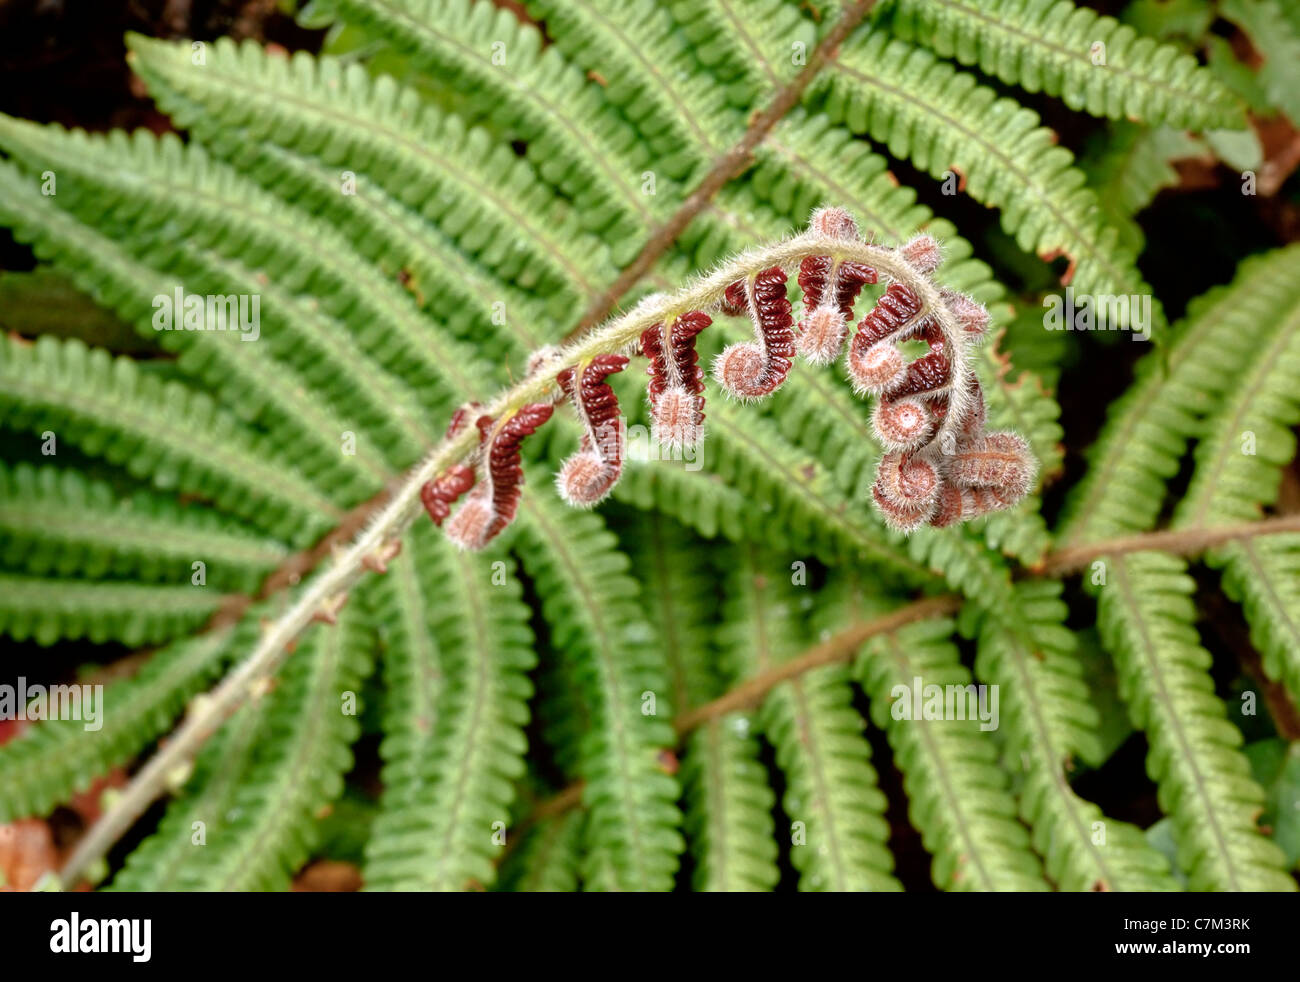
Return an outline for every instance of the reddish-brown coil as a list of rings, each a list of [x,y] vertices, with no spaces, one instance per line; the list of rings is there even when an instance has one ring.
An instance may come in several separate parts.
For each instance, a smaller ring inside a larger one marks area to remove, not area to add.
[[[850,261],[835,264],[829,256],[813,256],[805,258],[801,263],[797,281],[802,291],[805,311],[810,312],[827,301],[838,309],[847,321],[853,316],[853,306],[864,285],[877,283],[877,274],[874,269],[863,264]]]
[[[696,338],[700,332],[711,324],[711,319],[701,311],[690,311],[676,318],[665,336],[663,325],[658,323],[641,334],[642,352],[650,359],[648,392],[651,405],[653,434],[656,442],[665,447],[694,447],[701,438],[704,419],[704,375],[698,364]]]
[[[556,376],[561,388],[572,403],[585,431],[578,451],[563,463],[556,484],[562,496],[571,505],[590,506],[605,498],[620,476],[623,466],[621,420],[617,396],[606,380],[611,375],[625,369],[629,359],[623,355],[605,354],[597,356],[583,368],[579,382],[575,385],[574,371],[568,368]]]
[[[427,482],[421,487],[420,496],[423,506],[436,526],[440,526],[449,515],[451,506],[463,495],[471,489],[475,481],[474,469],[462,464],[455,464],[432,481]],[[467,425],[470,415],[481,406],[478,402],[472,402],[459,407],[453,414],[443,439],[451,440]]]
[[[771,267],[757,274],[748,290],[748,307],[755,329],[755,342],[731,345],[722,352],[715,364],[714,374],[719,383],[734,396],[745,399],[759,398],[770,394],[784,382],[789,373],[795,351],[792,306],[786,295],[786,273],[779,267]]]
[[[488,446],[481,466],[480,483],[446,524],[446,533],[452,541],[464,548],[477,549],[483,547],[509,525],[516,515],[524,478],[520,450],[522,440],[533,433],[552,416],[552,403],[532,403],[522,407],[499,426],[490,416],[481,416],[475,422]]]

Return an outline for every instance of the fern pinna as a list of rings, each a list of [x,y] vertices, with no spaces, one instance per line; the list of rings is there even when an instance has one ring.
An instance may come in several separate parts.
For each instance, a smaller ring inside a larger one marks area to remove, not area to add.
[[[104,686],[102,727],[49,718],[0,731],[0,820],[49,836],[44,817],[93,788],[85,832],[40,885],[136,890],[283,890],[311,859],[347,859],[373,890],[895,890],[912,885],[895,816],[907,813],[940,890],[1295,890],[1296,838],[1279,833],[1284,779],[1256,767],[1258,745],[1300,739],[1300,551],[1292,431],[1300,416],[1300,246],[1262,248],[1175,318],[1146,285],[1142,211],[1192,153],[1284,186],[1249,123],[1295,112],[1285,61],[1300,32],[1288,0],[1239,0],[1221,11],[1267,58],[1253,69],[1191,12],[1174,24],[1139,1],[1117,20],[1064,0],[525,0],[312,0],[299,20],[329,30],[320,55],[249,43],[127,39],[129,64],[178,133],[90,133],[0,116],[0,219],[41,265],[0,282],[74,288],[140,335],[134,352],[18,325],[0,344],[0,627],[21,657],[36,646],[150,645]],[[1151,339],[1096,437],[1066,435],[1057,399],[1086,348],[1115,340],[1042,330],[1064,287],[1104,303],[1090,325]],[[1143,752],[1158,822],[1120,821],[1096,787],[1123,766],[1127,740]],[[893,172],[914,175],[927,202],[962,194],[997,213],[965,238]],[[1029,104],[1097,117],[1079,160]],[[1201,596],[1212,595],[1237,629],[1229,646],[1199,630]],[[143,841],[120,863],[103,857],[132,828]],[[1223,686],[1240,662],[1245,707]],[[241,298],[259,301],[255,324],[236,316]],[[166,795],[157,826],[141,816]]]

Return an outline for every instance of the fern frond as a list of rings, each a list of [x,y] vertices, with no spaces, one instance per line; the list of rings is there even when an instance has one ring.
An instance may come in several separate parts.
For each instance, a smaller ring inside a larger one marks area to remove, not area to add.
[[[1107,422],[1088,456],[1089,470],[1068,496],[1057,534],[1058,546],[1074,545],[1149,529],[1160,515],[1167,481],[1175,475],[1189,439],[1198,432],[1198,422],[1240,378],[1253,353],[1271,337],[1276,324],[1293,319],[1300,299],[1300,247],[1291,247],[1243,260],[1232,283],[1209,291],[1192,302],[1166,350],[1153,352],[1139,362],[1134,383],[1109,409]]]
[[[705,892],[770,891],[779,879],[772,813],[775,798],[760,760],[751,712],[737,712],[709,720],[687,737],[681,777],[686,800],[685,831],[695,866],[692,881],[694,889]],[[717,667],[710,622],[715,614],[712,567],[706,560],[707,546],[661,516],[650,516],[632,527],[639,547],[633,554],[660,645],[672,670],[679,713],[721,695],[726,680]],[[725,561],[731,553],[719,550],[717,557]]]
[[[798,7],[775,0],[670,0],[669,8],[683,35],[691,44],[696,60],[724,85],[730,104],[744,108],[760,105],[795,77],[817,44],[817,28]]]
[[[526,156],[541,176],[574,200],[581,222],[613,247],[616,262],[626,262],[655,219],[657,200],[641,192],[642,176],[651,159],[633,128],[605,98],[602,85],[564,57],[556,46],[545,44],[537,28],[483,0],[317,0],[315,7],[324,16],[337,13],[352,24],[386,40],[430,76],[441,93],[469,95],[470,110],[484,115],[505,139],[526,142]],[[667,180],[659,190],[670,198],[672,189]]]
[[[1196,614],[1191,598],[1195,586],[1182,559],[1150,551],[1111,559],[1108,585],[1099,591],[1098,620],[1103,639],[1116,661],[1121,691],[1136,726],[1145,730],[1151,747],[1147,767],[1158,787],[1161,809],[1172,819],[1180,866],[1187,872],[1192,890],[1296,890],[1280,849],[1260,832],[1257,822],[1264,805],[1265,793],[1252,778],[1249,763],[1240,750],[1242,734],[1229,720],[1208,673],[1211,657],[1200,645],[1194,625]]]
[[[1295,702],[1300,703],[1300,535],[1274,535],[1242,540],[1211,553],[1206,560],[1223,571],[1222,585],[1229,597],[1243,606],[1251,631],[1251,639],[1260,656],[1267,677],[1283,682]]]
[[[801,224],[814,209],[833,201],[856,216],[864,228],[889,240],[904,241],[920,228],[944,243],[944,263],[935,274],[937,280],[988,305],[1005,293],[986,263],[971,257],[972,248],[948,221],[935,217],[929,208],[917,202],[915,190],[898,185],[889,171],[890,163],[846,127],[821,114],[798,106],[783,118],[755,151],[757,163],[742,186],[770,205],[793,224]],[[726,189],[719,198],[726,200]]]
[[[1019,822],[1005,773],[999,769],[997,744],[976,718],[930,720],[892,711],[897,698],[909,699],[915,686],[960,686],[962,699],[973,678],[962,665],[951,639],[954,623],[946,619],[923,621],[868,642],[855,662],[854,675],[870,699],[872,722],[887,735],[908,796],[910,821],[920,830],[925,848],[933,855],[932,878],[939,889],[965,891],[1046,890],[1041,863],[1030,849],[1029,837]],[[850,604],[849,610],[861,616],[861,604]]]
[[[573,211],[564,207],[524,161],[482,129],[469,128],[458,116],[445,115],[387,76],[372,80],[361,66],[300,54],[289,60],[267,56],[259,45],[217,42],[208,65],[195,69],[183,47],[138,39],[135,43],[142,66],[147,63],[167,88],[175,89],[178,121],[211,130],[215,122],[202,123],[202,115],[210,113],[223,127],[238,126],[251,141],[267,140],[318,156],[324,162],[374,182],[441,227],[467,253],[502,277],[546,295],[572,283],[591,293],[614,273],[606,247],[578,227]]]
[[[276,460],[277,453],[202,394],[147,373],[128,358],[113,359],[74,340],[62,342],[44,336],[32,345],[9,337],[0,342],[0,400],[10,427],[64,438],[91,455],[102,456],[165,490],[176,490],[204,498],[273,536],[299,546],[318,538],[341,519],[341,511],[296,472]]]
[[[887,846],[889,827],[884,817],[887,801],[878,787],[861,716],[853,709],[847,669],[839,665],[811,671],[778,685],[766,697],[758,713],[759,727],[776,749],[777,762],[787,782],[782,808],[792,825],[778,835],[790,834],[792,864],[800,872],[799,889],[806,891],[888,891],[902,889],[892,874],[893,858]],[[718,634],[727,661],[738,678],[748,677],[779,664],[807,646],[808,636],[797,591],[788,583],[789,566],[761,556],[752,547],[742,551],[727,581],[726,619]]]
[[[1024,436],[1039,465],[1039,480],[1046,484],[1061,470],[1064,454],[1062,443],[1064,432],[1059,422],[1060,405],[1033,372],[1023,371],[1013,374],[1012,357],[1000,350],[1006,334],[1000,334],[996,341],[984,345],[975,361],[985,396],[989,427],[997,429],[1010,429]],[[983,520],[985,537],[991,547],[1016,558],[1026,565],[1033,566],[1043,558],[1050,544],[1050,534],[1041,513],[1041,500],[1034,494],[1016,508],[992,513]]]
[[[51,167],[60,171],[60,204],[89,224],[152,245],[156,261],[194,243],[203,244],[315,297],[341,318],[368,325],[363,341],[391,370],[422,392],[427,413],[438,419],[470,394],[486,390],[486,380],[463,344],[432,330],[396,282],[386,280],[360,258],[339,232],[273,197],[227,166],[209,157],[197,144],[183,144],[172,134],[159,138],[142,129],[129,138],[117,132],[105,138],[0,117],[0,143],[28,168]]]
[[[692,475],[699,480],[702,475],[715,476],[742,493],[764,527],[781,526],[819,555],[831,560],[850,555],[876,564],[895,575],[920,580],[929,578],[929,572],[906,558],[896,543],[902,540],[886,529],[867,501],[853,502],[838,488],[830,473],[807,451],[784,440],[771,424],[743,412],[736,403],[716,399],[710,406],[709,424],[718,438],[704,443],[703,470]],[[688,524],[693,524],[687,516],[674,515]]]
[[[1069,153],[1032,111],[998,94],[929,53],[865,26],[853,35],[812,92],[823,95],[826,114],[855,132],[867,135],[938,179],[956,172],[964,177],[965,191],[978,201],[1002,210],[1001,224],[1023,250],[1043,256],[1067,255],[1071,261],[1071,281],[1077,293],[1114,296],[1151,295],[1137,270],[1133,255],[1120,248],[1117,231],[1106,224],[1097,201]],[[1127,311],[1118,312],[1119,326],[1128,326]],[[1153,301],[1153,316],[1159,325],[1163,316]]]
[[[1226,0],[1221,6],[1221,15],[1236,24],[1249,36],[1251,42],[1262,56],[1263,62],[1259,69],[1259,79],[1273,105],[1281,109],[1293,123],[1300,124],[1300,19],[1294,15],[1294,8],[1274,0]]]
[[[242,780],[252,763],[261,742],[269,736],[269,699],[247,703],[207,742],[198,756],[179,796],[170,802],[156,830],[128,855],[124,865],[107,887],[111,892],[152,892],[180,889],[194,864],[196,850],[207,847],[208,829],[230,813]]]
[[[382,637],[390,703],[385,714],[384,797],[367,846],[366,885],[372,889],[460,890],[491,885],[496,875],[494,862],[509,821],[515,781],[523,774],[527,742],[523,733],[532,688],[526,674],[536,663],[519,581],[485,558],[455,551],[430,524],[421,523],[406,536],[410,555],[399,556],[385,577],[397,575],[378,595],[380,623],[394,625],[391,637]]]
[[[318,159],[262,140],[246,142],[234,140],[227,129],[219,138],[229,160],[269,190],[288,201],[339,226],[355,229],[354,247],[386,275],[402,283],[411,299],[444,329],[481,350],[495,352],[494,362],[521,363],[548,339],[543,331],[549,319],[544,305],[537,297],[497,277],[464,253],[437,225],[371,181],[361,181],[353,194],[339,194],[339,171]]]
[[[578,888],[578,873],[586,813],[579,809],[573,809],[563,814],[545,819],[524,833],[525,838],[506,858],[502,865],[497,889],[502,892],[575,892]]]
[[[743,541],[759,524],[744,494],[718,481],[711,481],[666,462],[642,462],[635,459],[631,459],[612,495],[615,499],[641,510],[661,511],[709,539],[721,535],[733,542]],[[792,536],[784,536],[777,530],[769,530],[779,545],[797,547]]]
[[[766,768],[761,764],[752,714],[737,712],[707,722],[687,738],[682,774],[687,802],[685,829],[695,863],[691,886],[699,892],[763,892],[772,890],[779,882],[778,855],[772,812],[775,802]]]
[[[128,762],[140,750],[166,732],[189,698],[198,693],[219,673],[233,653],[248,640],[244,626],[177,641],[151,655],[134,677],[105,685],[101,706],[111,706],[111,711],[102,713],[99,729],[88,730],[83,720],[49,719],[27,728],[19,737],[0,746],[0,824],[28,816],[42,816],[110,770]]]
[[[0,534],[4,540],[0,561],[7,569],[21,568],[34,575],[79,576],[91,579],[131,577],[148,582],[191,582],[196,560],[204,564],[205,582],[210,589],[252,592],[263,577],[289,555],[285,546],[210,510],[182,505],[155,492],[138,491],[121,498],[107,482],[89,479],[73,468],[20,464],[11,468],[0,465]]]
[[[1171,163],[1183,159],[1208,156],[1208,149],[1203,142],[1181,130],[1168,126],[1145,127],[1125,122],[1111,124],[1095,142],[1096,152],[1082,163],[1111,223],[1121,230],[1125,247],[1139,251],[1144,241],[1143,232],[1131,219],[1150,204],[1161,188],[1178,185],[1179,175]]]
[[[63,639],[85,638],[94,643],[117,641],[132,646],[165,642],[185,635],[202,625],[227,599],[217,590],[188,584],[142,584],[127,582],[48,579],[0,573],[0,633],[19,641],[30,639],[45,647]]]
[[[725,93],[698,74],[692,48],[685,35],[679,32],[669,9],[650,0],[527,0],[525,6],[531,15],[546,22],[557,46],[585,71],[596,73],[603,81],[606,99],[636,126],[656,165],[674,178],[686,178],[693,168],[722,154],[745,128],[742,112],[726,104]]]
[[[1065,0],[892,0],[886,7],[888,27],[902,39],[923,43],[938,53],[1023,89],[1059,97],[1071,108],[1106,117],[1167,124],[1184,130],[1242,126],[1241,112],[1230,92],[1206,69],[1175,47],[1139,35],[1132,27]]]
[[[1256,520],[1261,516],[1261,507],[1276,501],[1282,468],[1294,458],[1297,444],[1292,429],[1300,419],[1300,282],[1279,284],[1290,293],[1266,312],[1265,330],[1248,352],[1244,368],[1213,413],[1206,418],[1194,456],[1195,468],[1188,489],[1174,512],[1173,525],[1181,527],[1201,527]]]
[[[278,444],[286,458],[323,487],[336,489],[352,501],[373,495],[385,470],[383,457],[373,448],[386,446],[385,436],[399,447],[411,445],[409,433],[399,433],[402,424],[373,400],[349,382],[345,391],[336,376],[329,387],[310,392],[309,381],[320,379],[320,365],[291,365],[270,356],[284,351],[277,338],[282,331],[293,340],[304,332],[292,321],[317,319],[271,285],[239,267],[227,264],[213,279],[214,258],[185,264],[186,280],[137,262],[114,237],[94,230],[50,203],[60,199],[37,194],[35,183],[21,179],[8,166],[0,167],[0,186],[7,192],[0,200],[0,217],[12,224],[17,237],[70,276],[72,280],[134,327],[138,333],[179,354],[177,367],[222,393],[225,404],[243,419],[264,429]],[[182,330],[159,331],[150,326],[159,310],[158,297],[170,303],[178,290],[221,296],[257,296],[266,301],[265,320],[259,327],[258,344],[248,345],[226,333]],[[386,426],[374,439],[362,439],[356,456],[339,453],[340,434],[352,429],[368,435],[360,423]],[[357,424],[340,414],[360,410]],[[419,452],[408,450],[403,465]],[[365,375],[363,365],[355,366],[359,375]]]
[[[543,614],[550,625],[550,649],[571,666],[565,670],[580,685],[591,721],[581,749],[580,773],[585,782],[583,800],[590,813],[582,878],[587,889],[670,891],[682,844],[676,780],[663,770],[658,755],[676,743],[669,719],[668,679],[662,659],[649,647],[649,627],[637,602],[637,583],[627,575],[628,561],[597,516],[565,508],[549,495],[530,495],[523,499],[519,538],[524,569],[538,586]]]
[[[316,822],[342,790],[344,775],[352,764],[350,746],[358,735],[359,692],[371,664],[374,636],[355,608],[344,608],[335,626],[310,633],[285,667],[270,696],[256,744],[218,812],[199,815],[196,820],[205,822],[206,845],[190,845],[193,828],[164,821],[156,837],[179,836],[190,853],[174,871],[174,889],[226,891],[285,890],[292,874],[308,857],[317,833]],[[192,799],[203,800],[205,784],[194,781],[174,808],[184,815]]]
[[[1078,796],[1069,784],[1068,772],[1075,757],[1095,757],[1097,711],[1090,705],[1081,667],[1070,655],[1075,639],[1063,625],[1065,606],[1059,599],[1060,583],[1030,582],[1017,586],[1012,604],[984,618],[979,634],[976,674],[981,681],[996,685],[1011,697],[1001,704],[1001,725],[1008,762],[1020,765],[1022,784],[1019,790],[1020,816],[1031,826],[1034,848],[1043,858],[1048,877],[1063,891],[1145,891],[1177,889],[1166,860],[1146,843],[1141,829],[1106,817],[1096,805]]]

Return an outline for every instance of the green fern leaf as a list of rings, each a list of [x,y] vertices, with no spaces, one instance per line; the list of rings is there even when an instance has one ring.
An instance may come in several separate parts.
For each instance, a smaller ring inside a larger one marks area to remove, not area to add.
[[[473,112],[483,114],[504,139],[526,142],[526,156],[544,178],[574,200],[581,222],[613,247],[615,261],[626,262],[655,219],[659,191],[671,198],[669,181],[651,197],[641,191],[642,176],[652,159],[630,124],[607,100],[600,84],[563,56],[557,46],[546,44],[537,28],[482,0],[317,0],[315,6],[322,16],[337,14],[392,44],[433,79],[439,93],[453,97],[470,93]]]
[[[142,584],[112,581],[57,580],[0,573],[0,632],[18,641],[32,639],[45,646],[62,639],[85,638],[97,644],[116,640],[131,646],[160,643],[184,636],[202,625],[222,604],[225,598],[217,591],[187,584]]]
[[[1172,819],[1180,866],[1187,872],[1192,890],[1296,890],[1296,883],[1285,873],[1282,850],[1262,835],[1256,824],[1266,796],[1251,776],[1249,763],[1240,750],[1242,735],[1227,719],[1225,707],[1215,693],[1207,670],[1212,658],[1199,644],[1191,595],[1195,587],[1180,558],[1145,551],[1111,560],[1108,585],[1099,591],[1098,620],[1103,639],[1115,658],[1121,690],[1136,726],[1145,730],[1151,747],[1147,770],[1158,785],[1160,806]]]
[[[805,891],[886,891],[902,889],[892,874],[893,859],[886,845],[890,829],[884,818],[886,800],[879,788],[861,718],[853,708],[847,669],[840,665],[809,671],[775,687],[765,698],[757,716],[760,730],[775,749],[777,761],[787,784],[782,807],[791,825],[777,834],[791,837],[790,861],[800,873],[799,888]],[[726,620],[718,632],[725,659],[738,678],[750,677],[779,665],[808,645],[798,591],[789,585],[789,566],[749,549],[741,551],[727,582]]]
[[[902,39],[923,43],[945,57],[952,57],[1008,84],[1062,98],[1068,107],[1095,115],[1153,123],[1164,122],[1181,129],[1202,129],[1242,125],[1241,113],[1232,96],[1211,73],[1172,46],[1141,37],[1130,27],[1065,0],[893,0],[886,6],[889,28]]]
[[[1283,111],[1294,124],[1300,121],[1300,19],[1293,15],[1288,18],[1286,5],[1270,0],[1226,0],[1221,6],[1221,15],[1236,24],[1249,35],[1251,42],[1264,58],[1259,71],[1259,79],[1272,103]]]
[[[585,71],[597,73],[604,82],[605,97],[636,126],[655,163],[671,176],[686,178],[692,168],[721,155],[744,129],[744,118],[740,110],[727,106],[725,92],[697,76],[693,50],[666,7],[644,0],[526,0],[528,12],[547,23],[559,48]]]
[[[760,760],[751,713],[737,712],[708,720],[687,738],[682,773],[686,802],[685,829],[694,865],[693,889],[704,892],[770,891],[779,880],[772,814],[775,798]],[[708,548],[680,527],[658,516],[651,516],[631,526],[629,539],[640,546],[633,554],[645,598],[674,679],[675,705],[686,711],[722,694],[726,680],[717,667],[710,623],[715,613],[710,594],[716,571],[704,561]],[[726,560],[730,552],[722,551],[715,557]]]
[[[145,373],[131,359],[111,359],[104,351],[92,351],[76,340],[61,342],[45,336],[31,345],[9,338],[0,343],[0,402],[10,427],[59,436],[88,453],[126,466],[133,474],[150,479],[156,487],[202,496],[273,536],[299,546],[315,540],[341,518],[341,509],[322,496],[300,475],[279,462],[271,449],[202,394]]]
[[[1223,588],[1234,601],[1242,604],[1251,630],[1251,639],[1260,656],[1267,677],[1283,682],[1294,701],[1300,702],[1300,535],[1276,535],[1243,540],[1215,551],[1207,558],[1210,564],[1223,570]]]
[[[671,891],[682,840],[678,829],[677,782],[662,769],[658,755],[676,742],[667,719],[669,694],[665,667],[649,646],[650,629],[637,605],[637,583],[627,575],[628,561],[598,519],[568,510],[547,495],[525,496],[518,535],[524,569],[538,585],[551,634],[550,648],[571,665],[569,675],[580,685],[591,719],[581,750],[580,773],[585,782],[583,800],[590,812],[583,877],[586,889]]]
[[[1269,339],[1274,325],[1294,317],[1300,281],[1300,248],[1291,247],[1244,260],[1230,285],[1211,290],[1189,305],[1188,315],[1173,333],[1167,351],[1153,352],[1139,363],[1134,384],[1110,408],[1106,425],[1089,454],[1088,474],[1070,491],[1056,536],[1059,546],[1075,545],[1148,529],[1155,523],[1165,498],[1165,483],[1176,474],[1188,440],[1198,432],[1199,421],[1241,377],[1252,353]]]
[[[187,701],[211,682],[248,638],[245,627],[211,633],[176,642],[153,654],[134,677],[106,685],[100,706],[112,706],[111,712],[103,713],[98,729],[88,729],[85,720],[47,720],[26,729],[20,737],[0,746],[0,824],[24,817],[44,815],[114,767],[123,765],[148,744],[166,732]]]
[[[430,524],[422,524],[406,536],[409,552],[394,563],[377,598],[379,623],[393,625],[392,638],[382,636],[390,702],[386,715],[384,796],[367,849],[365,879],[368,889],[459,889],[490,886],[496,875],[494,863],[514,795],[514,781],[522,775],[527,742],[523,734],[532,688],[526,674],[535,662],[520,585],[486,559],[457,552]]]
[[[369,671],[375,637],[355,608],[344,608],[337,625],[308,633],[284,668],[273,692],[225,725],[225,742],[210,746],[182,797],[172,806],[152,840],[147,840],[114,883],[114,889],[167,889],[225,891],[282,890],[288,887],[290,875],[307,859],[319,831],[314,822],[343,789],[343,777],[353,762],[349,748],[358,735],[356,696]],[[202,822],[203,845],[197,844],[195,822]]]
[[[1140,296],[1152,294],[1135,267],[1133,256],[1119,248],[1117,231],[1106,225],[1094,194],[1086,188],[1084,174],[1072,166],[1071,153],[1058,145],[1053,133],[1040,125],[1036,113],[998,95],[929,53],[866,27],[855,33],[814,91],[824,97],[825,110],[831,118],[886,145],[892,155],[906,158],[936,178],[961,173],[967,192],[977,200],[1002,210],[1002,225],[1023,250],[1045,256],[1066,255],[1071,261],[1073,287],[1081,295]],[[1126,311],[1117,313],[1119,326],[1129,326]],[[1156,325],[1163,319],[1158,304],[1152,304]]]
[[[524,840],[508,855],[503,863],[497,889],[503,892],[575,892],[578,888],[579,857],[586,816],[581,810],[575,810],[542,821],[524,833]]]
[[[996,743],[975,718],[933,720],[894,714],[893,705],[901,690],[911,692],[914,686],[971,686],[971,675],[960,663],[955,646],[951,643],[952,621],[934,618],[869,641],[857,659],[854,674],[871,701],[871,719],[888,737],[908,795],[910,820],[921,832],[924,845],[933,856],[932,875],[935,885],[944,890],[1003,891],[1047,889],[1040,862],[1030,849],[1029,837],[1018,821],[1006,774],[998,768]],[[855,602],[847,610],[861,618],[865,610]]]
[[[1164,858],[1147,844],[1140,829],[1104,816],[1096,805],[1080,797],[1069,785],[1067,774],[1075,757],[1095,758],[1097,716],[1087,697],[1080,664],[1070,655],[1075,640],[1062,623],[1066,611],[1059,599],[1060,584],[1034,581],[1017,586],[1013,602],[982,622],[975,668],[978,679],[1015,696],[1001,706],[1002,727],[1008,762],[1020,765],[1019,814],[1031,826],[1034,848],[1043,858],[1048,876],[1060,889],[1070,891],[1148,891],[1177,889]]]
[[[1195,454],[1195,468],[1190,485],[1174,513],[1173,524],[1179,527],[1200,527],[1251,521],[1261,517],[1261,507],[1276,500],[1283,467],[1295,457],[1296,439],[1291,429],[1300,419],[1300,282],[1281,283],[1276,293],[1287,292],[1283,301],[1265,311],[1251,303],[1263,318],[1266,331],[1249,350],[1244,368],[1213,413],[1206,419]]]
[[[67,577],[74,574],[91,579],[133,577],[148,582],[191,583],[195,561],[202,561],[207,588],[249,592],[289,554],[286,547],[207,509],[182,506],[158,493],[139,491],[121,498],[107,482],[90,480],[72,468],[21,464],[11,469],[0,465],[0,531],[5,539],[0,561],[7,569],[21,568],[34,575]]]

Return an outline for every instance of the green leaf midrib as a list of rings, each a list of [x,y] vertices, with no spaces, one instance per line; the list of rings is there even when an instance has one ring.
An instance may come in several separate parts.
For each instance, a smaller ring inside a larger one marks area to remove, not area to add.
[[[523,504],[533,522],[549,542],[551,555],[562,564],[569,581],[577,589],[598,638],[599,643],[589,646],[599,670],[600,683],[610,706],[616,707],[620,704],[619,667],[612,655],[615,643],[605,622],[603,605],[596,602],[584,571],[575,563],[567,544],[550,523],[543,510],[531,505],[525,496]],[[624,787],[618,795],[619,804],[632,836],[632,861],[638,883],[649,883],[644,865],[644,835],[635,808],[626,792],[632,770],[630,766],[631,755],[621,712],[614,712],[613,722],[619,781]]]
[[[1086,852],[1101,875],[1101,881],[1111,886],[1121,883],[1122,879],[1112,873],[1101,852],[1094,843],[1090,831],[1090,825],[1080,813],[1082,802],[1065,777],[1064,763],[1071,755],[1057,746],[1050,727],[1043,715],[1043,700],[1026,659],[1031,656],[1026,651],[1018,631],[1013,627],[1002,624],[999,628],[1007,642],[1015,672],[1020,678],[1021,690],[1032,695],[1023,701],[1027,706],[1030,721],[1038,739],[1027,751],[1037,757],[1041,767],[1045,767],[1051,786],[1064,806],[1075,835],[1075,841],[1085,846]]]
[[[1144,613],[1139,606],[1129,578],[1126,560],[1116,556],[1113,562],[1116,577],[1116,593],[1130,614],[1129,622],[1137,628],[1140,654],[1147,667],[1144,677],[1152,683],[1148,691],[1162,705],[1166,728],[1173,730],[1180,749],[1180,763],[1192,773],[1196,795],[1200,802],[1201,819],[1210,829],[1224,869],[1228,872],[1233,891],[1241,891],[1235,865],[1198,763],[1198,754],[1192,750],[1184,729],[1183,719],[1169,694],[1159,659],[1153,656],[1156,646],[1148,630]]]
[[[931,773],[936,774],[943,798],[948,804],[948,814],[957,819],[956,824],[965,847],[961,857],[973,861],[980,879],[985,885],[985,889],[991,892],[995,889],[995,881],[986,868],[982,851],[978,848],[966,818],[967,814],[952,783],[949,764],[945,754],[940,751],[939,745],[926,721],[920,721],[915,729],[926,748],[928,758],[932,765]],[[920,677],[921,673],[915,668],[907,653],[899,644],[897,632],[890,632],[884,640],[891,656],[904,677]]]

